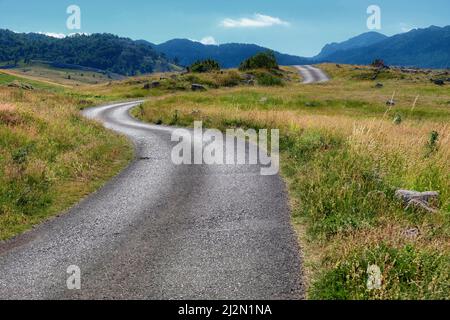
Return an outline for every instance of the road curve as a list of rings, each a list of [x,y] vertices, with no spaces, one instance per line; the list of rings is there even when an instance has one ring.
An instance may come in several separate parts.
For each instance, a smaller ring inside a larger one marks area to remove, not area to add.
[[[299,71],[301,75],[303,78],[303,83],[306,84],[317,83],[321,83],[329,81],[329,77],[320,69],[309,65],[305,65],[303,66],[295,66]]]
[[[136,160],[100,190],[82,201],[63,215],[39,226],[32,231],[0,245],[0,299],[300,299],[304,296],[301,281],[301,264],[296,238],[291,226],[288,202],[284,182],[277,176],[261,176],[259,166],[223,166],[189,165],[175,166],[171,160],[171,128],[149,125],[138,122],[129,115],[129,110],[139,103],[133,102],[105,106],[86,110],[83,115],[102,122],[107,127],[128,136],[136,145]],[[77,265],[81,270],[81,290],[67,290],[67,267]]]

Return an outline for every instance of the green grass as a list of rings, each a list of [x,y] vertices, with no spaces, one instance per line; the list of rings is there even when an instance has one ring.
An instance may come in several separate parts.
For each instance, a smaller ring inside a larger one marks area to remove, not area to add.
[[[323,273],[312,288],[310,298],[320,300],[358,300],[381,299],[414,300],[418,298],[429,300],[446,300],[450,291],[448,268],[450,261],[449,256],[443,254],[438,250],[418,250],[413,244],[398,248],[394,248],[388,245],[381,243],[373,247],[357,249],[340,261],[336,261],[333,267]],[[378,290],[367,290],[367,268],[372,265],[376,265],[380,268],[382,277],[382,287]]]
[[[34,90],[27,91],[0,85],[0,240],[8,239],[29,229],[33,226],[65,210],[77,202],[83,197],[96,190],[126,165],[132,157],[132,147],[126,139],[105,129],[101,125],[83,118],[79,113],[80,108],[86,106],[86,101],[75,94],[69,96],[67,89],[49,88],[47,84],[26,81],[34,86]],[[0,82],[8,83],[12,80],[25,81],[22,79],[0,73]]]

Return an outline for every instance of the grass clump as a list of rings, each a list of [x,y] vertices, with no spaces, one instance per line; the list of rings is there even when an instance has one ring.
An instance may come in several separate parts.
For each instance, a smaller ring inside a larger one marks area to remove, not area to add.
[[[272,74],[268,72],[260,72],[256,74],[256,78],[259,85],[264,86],[282,86],[283,84],[283,80],[279,77]]]
[[[450,281],[448,269],[450,262],[449,256],[443,254],[438,250],[417,249],[414,245],[395,247],[383,243],[367,248],[360,248],[345,257],[341,257],[337,260],[326,262],[334,267],[329,267],[312,286],[309,298],[321,300],[367,300],[371,299],[396,300],[422,299],[429,300],[446,300],[450,291]],[[381,287],[371,290],[367,286],[369,266],[377,266],[381,272]]]

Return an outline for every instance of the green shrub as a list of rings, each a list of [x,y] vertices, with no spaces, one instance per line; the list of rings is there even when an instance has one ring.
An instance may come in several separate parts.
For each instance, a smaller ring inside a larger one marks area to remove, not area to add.
[[[218,62],[214,60],[210,59],[209,59],[201,61],[197,61],[187,68],[190,72],[199,73],[203,73],[215,71],[219,71],[220,70],[220,66]]]
[[[268,70],[279,69],[279,65],[278,64],[275,56],[273,52],[269,51],[265,52],[259,53],[242,62],[239,68],[242,71],[258,69],[264,69]]]
[[[256,75],[256,78],[259,85],[266,86],[279,86],[283,85],[283,83],[282,79],[269,73],[263,72],[265,73],[260,73]]]
[[[217,84],[218,86],[227,87],[233,87],[239,85],[242,79],[238,72],[234,71],[231,71],[229,72],[217,77]]]

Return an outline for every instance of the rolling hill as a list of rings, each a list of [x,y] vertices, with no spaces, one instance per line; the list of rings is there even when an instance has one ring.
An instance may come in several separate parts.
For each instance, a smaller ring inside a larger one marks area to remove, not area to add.
[[[267,48],[252,44],[240,44],[234,43],[219,45],[206,45],[193,41],[185,39],[175,39],[158,45],[154,45],[155,50],[163,53],[177,64],[184,66],[188,66],[198,60],[207,59],[213,59],[219,62],[222,68],[231,68],[239,66],[241,62],[258,53],[271,50]],[[278,63],[282,65],[289,65],[306,64],[310,62],[310,59],[275,52]]]

